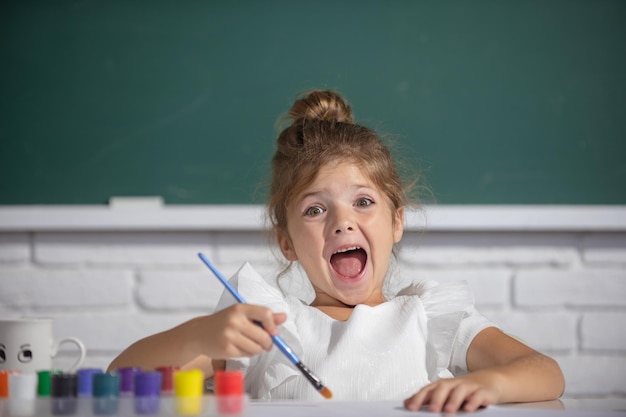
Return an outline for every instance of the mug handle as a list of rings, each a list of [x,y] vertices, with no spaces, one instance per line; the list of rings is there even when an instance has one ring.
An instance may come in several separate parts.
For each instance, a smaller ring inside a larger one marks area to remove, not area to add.
[[[70,343],[74,344],[78,347],[79,351],[79,357],[74,363],[68,370],[67,373],[73,373],[81,365],[85,358],[86,354],[86,349],[84,345],[78,338],[72,337],[67,337],[55,342],[53,346],[52,353],[52,357],[55,357],[57,353],[60,346],[65,343]]]

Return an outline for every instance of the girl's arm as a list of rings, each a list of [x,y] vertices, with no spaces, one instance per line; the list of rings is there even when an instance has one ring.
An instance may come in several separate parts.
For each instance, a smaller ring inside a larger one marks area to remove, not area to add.
[[[428,410],[438,412],[473,411],[482,406],[499,403],[544,401],[558,398],[564,391],[564,378],[559,366],[554,360],[534,350],[497,329],[492,327],[480,332],[473,340],[468,349],[467,356],[468,374],[460,377],[440,380],[428,385],[405,401],[405,407],[411,410],[417,410],[423,405],[428,404]]]
[[[198,368],[204,372],[206,377],[213,376],[214,363],[223,368],[223,362],[219,360],[235,357],[252,356],[272,348],[272,340],[270,336],[278,333],[277,326],[285,321],[286,317],[285,313],[273,313],[266,307],[247,304],[236,304],[212,315],[197,317],[169,330],[149,336],[136,342],[123,351],[109,366],[108,370],[135,365],[146,370],[154,369],[159,366],[178,366],[183,369]],[[253,322],[262,322],[263,329]]]

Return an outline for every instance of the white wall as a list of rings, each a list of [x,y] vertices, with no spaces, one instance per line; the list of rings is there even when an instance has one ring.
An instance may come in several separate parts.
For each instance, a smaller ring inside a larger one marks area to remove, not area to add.
[[[81,338],[89,348],[85,366],[106,367],[117,353],[135,340],[211,310],[222,290],[195,255],[203,250],[228,276],[247,260],[260,271],[269,276],[277,269],[261,221],[260,207],[187,207],[140,210],[117,210],[89,207],[0,207],[0,316],[50,316],[56,318],[56,337],[73,336]],[[525,340],[529,345],[558,359],[567,378],[566,397],[591,396],[626,396],[626,207],[563,207],[431,207],[424,216],[410,216],[398,261],[404,273],[441,281],[465,279],[472,284],[479,310],[509,332]],[[55,366],[66,366],[72,350],[68,347],[55,361]]]

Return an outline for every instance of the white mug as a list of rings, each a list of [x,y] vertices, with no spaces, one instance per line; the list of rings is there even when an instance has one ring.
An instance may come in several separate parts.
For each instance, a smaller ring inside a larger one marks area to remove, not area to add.
[[[24,372],[34,372],[52,369],[52,358],[56,356],[59,346],[65,343],[71,343],[77,346],[79,351],[77,359],[67,372],[73,372],[83,363],[86,353],[85,347],[79,339],[72,337],[65,338],[55,341],[53,337],[53,318],[18,318],[8,319],[0,318],[0,370],[12,370]]]

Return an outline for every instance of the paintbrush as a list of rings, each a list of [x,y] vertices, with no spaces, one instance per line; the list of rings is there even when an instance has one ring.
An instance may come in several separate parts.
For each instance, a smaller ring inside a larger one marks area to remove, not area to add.
[[[332,392],[322,384],[320,379],[316,376],[305,366],[297,356],[280,336],[276,335],[271,337],[274,343],[302,373],[322,396],[327,399],[332,398]],[[232,287],[228,281],[213,265],[206,257],[203,253],[198,253],[198,255],[205,264],[214,274],[239,303],[246,304],[246,302],[240,294]],[[261,323],[255,321],[255,323],[262,327]]]

